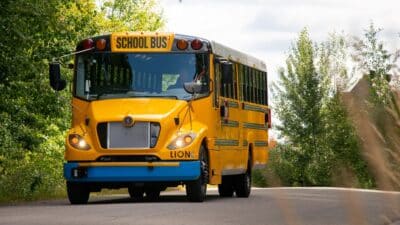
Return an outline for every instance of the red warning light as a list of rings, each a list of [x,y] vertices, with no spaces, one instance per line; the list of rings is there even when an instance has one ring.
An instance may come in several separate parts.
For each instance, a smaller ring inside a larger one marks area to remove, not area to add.
[[[194,50],[198,50],[202,48],[203,44],[199,39],[196,39],[192,41],[191,44],[191,48]]]
[[[84,50],[93,48],[94,47],[94,43],[92,39],[87,39],[83,41],[82,44]]]

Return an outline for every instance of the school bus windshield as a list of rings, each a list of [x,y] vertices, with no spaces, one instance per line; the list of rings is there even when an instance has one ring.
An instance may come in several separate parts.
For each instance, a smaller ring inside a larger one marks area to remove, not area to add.
[[[76,97],[87,100],[118,98],[147,97],[152,97],[173,98],[187,100],[193,96],[186,92],[183,85],[186,82],[201,82],[202,86],[202,91],[196,96],[203,96],[208,94],[209,89],[208,54],[200,53],[197,54],[191,53],[91,53],[77,55],[76,66],[74,93]]]

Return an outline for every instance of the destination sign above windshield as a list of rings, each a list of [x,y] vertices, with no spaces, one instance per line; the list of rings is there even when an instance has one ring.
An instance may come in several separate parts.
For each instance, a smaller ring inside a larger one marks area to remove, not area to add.
[[[171,50],[174,38],[174,33],[155,33],[133,32],[129,33],[123,32],[115,33],[111,34],[111,48],[112,52],[165,52]]]

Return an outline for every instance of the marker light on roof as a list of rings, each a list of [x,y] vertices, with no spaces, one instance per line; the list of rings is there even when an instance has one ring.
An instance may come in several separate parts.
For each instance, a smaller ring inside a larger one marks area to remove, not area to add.
[[[87,39],[85,40],[84,40],[82,44],[84,50],[85,49],[90,49],[94,47],[94,43],[92,39]]]
[[[194,39],[191,43],[191,48],[194,50],[198,50],[202,48],[203,44],[199,39]]]
[[[181,39],[177,41],[176,45],[179,50],[186,50],[188,46],[188,42],[185,40]]]
[[[104,50],[106,46],[106,40],[104,39],[98,39],[96,42],[96,48],[99,50]]]

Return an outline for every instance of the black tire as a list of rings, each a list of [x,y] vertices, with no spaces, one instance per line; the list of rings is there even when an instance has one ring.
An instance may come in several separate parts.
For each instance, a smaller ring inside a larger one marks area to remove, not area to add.
[[[233,181],[233,177],[231,176],[222,176],[222,180],[221,184],[218,185],[218,190],[220,197],[232,197],[234,192]]]
[[[88,186],[83,183],[73,182],[71,182],[67,181],[67,192],[68,198],[71,204],[86,204],[88,201],[90,194],[90,190]]]
[[[128,191],[131,199],[133,199],[137,201],[139,201],[143,200],[144,196],[144,192],[143,187],[138,187],[130,186],[129,188],[128,186]]]
[[[246,198],[248,198],[251,192],[251,156],[249,156],[249,159],[246,173],[244,174],[236,175],[235,180],[235,192],[237,197]]]
[[[153,201],[157,200],[159,199],[160,193],[161,191],[157,189],[149,189],[145,191],[146,195],[146,199]]]
[[[186,185],[186,192],[188,200],[192,202],[202,202],[205,200],[206,196],[208,180],[209,172],[209,164],[207,152],[203,146],[201,146],[200,149],[199,153],[200,169],[200,175],[198,179],[194,181],[188,182]]]

